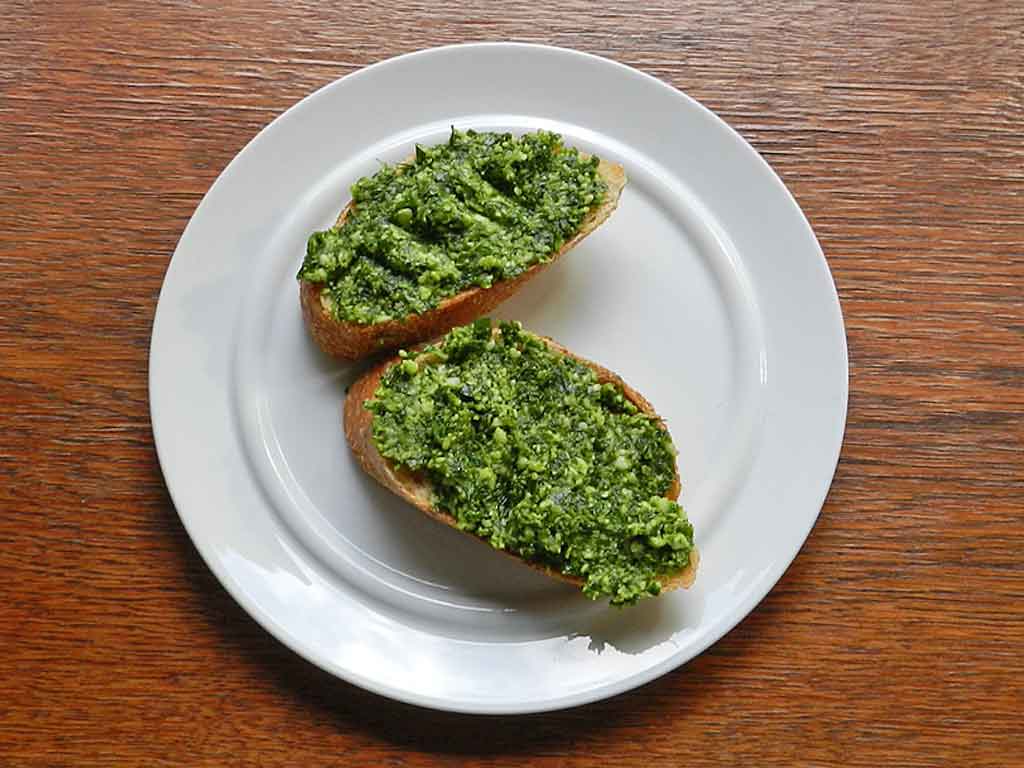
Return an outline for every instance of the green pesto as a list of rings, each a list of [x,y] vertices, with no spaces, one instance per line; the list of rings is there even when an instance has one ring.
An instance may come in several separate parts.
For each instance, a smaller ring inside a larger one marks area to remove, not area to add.
[[[518,138],[508,133],[482,133],[453,130],[447,143],[428,148],[417,146],[414,160],[402,165],[382,167],[375,175],[358,180],[351,189],[354,205],[341,226],[312,234],[298,278],[323,285],[323,297],[336,319],[361,324],[376,323],[422,313],[469,287],[488,287],[498,281],[514,278],[535,264],[549,260],[579,228],[587,213],[604,199],[607,189],[597,170],[598,158],[582,158],[576,149],[564,146],[559,135],[541,130]]]
[[[675,451],[666,432],[625,398],[619,386],[599,383],[593,371],[578,361],[553,352],[544,342],[514,324],[502,323],[495,333],[488,318],[451,331],[442,341],[388,369],[367,408],[374,413],[372,437],[381,454],[399,466],[425,474],[434,488],[434,505],[453,516],[459,528],[473,532],[496,546],[585,581],[583,592],[592,598],[608,596],[613,604],[629,604],[660,591],[662,578],[686,567],[693,547],[692,528],[679,504],[663,497],[674,481]]]

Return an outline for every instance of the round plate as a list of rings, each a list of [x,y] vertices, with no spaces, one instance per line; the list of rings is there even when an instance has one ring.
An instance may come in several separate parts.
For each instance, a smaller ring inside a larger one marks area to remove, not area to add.
[[[493,43],[433,49],[389,60],[334,82],[287,110],[244,148],[209,189],[183,234],[166,275],[155,318],[150,359],[151,416],[162,470],[182,521],[208,565],[240,604],[283,643],[337,676],[390,697],[441,709],[485,713],[533,712],[581,704],[628,690],[686,662],[728,631],[763,598],[795,556],[817,518],[836,465],[845,423],[848,378],[845,337],[837,295],[820,247],[796,203],[763,159],[718,117],[671,87],[623,65],[570,50]],[[414,143],[442,142],[451,128],[558,131],[568,143],[623,164],[630,179],[617,212],[591,236],[502,307],[496,316],[514,319],[625,376],[665,417],[680,453],[683,495],[702,556],[695,587],[620,610],[587,599],[570,586],[550,580],[404,505],[360,471],[345,445],[340,420],[345,388],[365,366],[335,363],[321,355],[302,326],[295,276],[310,232],[331,225],[356,179],[409,154]]]

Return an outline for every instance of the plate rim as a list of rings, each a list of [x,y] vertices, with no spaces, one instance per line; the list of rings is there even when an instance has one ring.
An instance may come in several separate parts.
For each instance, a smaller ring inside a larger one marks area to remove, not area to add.
[[[806,544],[830,492],[844,443],[849,404],[849,353],[841,301],[824,252],[802,208],[770,164],[742,135],[722,118],[688,94],[650,74],[610,58],[569,48],[534,43],[493,41],[463,43],[426,48],[383,59],[332,80],[303,97],[266,123],[231,159],[203,195],[186,224],[165,269],[152,323],[147,376],[151,426],[158,463],[175,511],[201,558],[223,587],[251,618],[290,650],[331,675],[391,699],[432,709],[471,714],[522,714],[555,711],[598,701],[638,688],[695,658],[733,629],[770,593]],[[350,80],[372,76],[377,71],[422,57],[442,56],[453,50],[494,49],[553,52],[612,66],[633,77],[639,77],[683,100],[741,142],[797,215],[804,234],[814,246],[817,265],[824,270],[830,292],[828,307],[834,311],[842,357],[841,402],[836,414],[839,426],[833,449],[827,458],[831,469],[816,502],[816,508],[791,556],[779,558],[773,573],[728,610],[715,629],[704,634],[699,641],[642,670],[578,693],[553,697],[544,701],[509,704],[464,703],[459,699],[423,695],[387,685],[351,669],[334,668],[325,660],[303,650],[286,628],[249,598],[242,587],[213,554],[213,545],[199,536],[179,509],[179,502],[165,470],[167,460],[159,434],[153,362],[157,352],[162,305],[167,313],[167,303],[163,301],[176,256],[205,203],[254,149],[276,130],[287,115]]]

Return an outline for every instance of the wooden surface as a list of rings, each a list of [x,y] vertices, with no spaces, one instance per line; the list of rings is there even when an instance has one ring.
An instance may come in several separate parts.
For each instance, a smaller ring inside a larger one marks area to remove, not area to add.
[[[622,3],[468,4],[256,2],[226,4],[6,2],[0,10],[0,766],[368,765],[627,765],[1024,765],[1024,94],[1024,5],[1018,2]],[[154,306],[167,263],[189,215],[220,170],[265,123],[308,92],[367,63],[422,47],[474,39],[541,41],[614,57],[682,88],[727,119],[770,161],[804,208],[829,258],[844,308],[851,360],[850,412],[844,450],[828,502],[801,555],[762,605],[717,645],[690,664],[629,695],[567,712],[520,718],[469,718],[424,711],[387,701],[330,678],[274,641],[231,600],[201,562],[174,514],[153,451],[147,404],[147,352]]]

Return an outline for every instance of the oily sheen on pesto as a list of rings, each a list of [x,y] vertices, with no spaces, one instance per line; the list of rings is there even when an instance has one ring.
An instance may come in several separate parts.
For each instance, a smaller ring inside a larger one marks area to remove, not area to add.
[[[428,148],[418,146],[414,160],[397,166],[385,166],[373,176],[359,180],[352,188],[353,204],[340,226],[311,235],[298,278],[320,287],[324,305],[337,321],[370,325],[422,314],[462,291],[516,278],[537,264],[550,260],[576,233],[587,214],[602,202],[608,190],[598,171],[598,158],[583,158],[576,149],[565,146],[557,134],[541,131],[518,137],[505,133],[453,132],[446,143]]]
[[[558,353],[516,324],[503,324],[495,330],[487,319],[451,331],[443,340],[387,369],[366,407],[373,412],[372,439],[380,454],[397,466],[430,479],[434,506],[453,518],[457,526],[527,560],[581,581],[584,593],[593,598],[609,597],[614,604],[627,604],[660,592],[665,579],[687,567],[694,552],[692,528],[679,504],[664,497],[675,479],[675,450],[661,425],[630,402],[616,385],[599,382],[593,370],[579,360]]]

